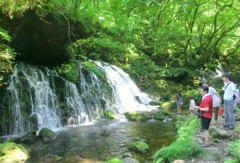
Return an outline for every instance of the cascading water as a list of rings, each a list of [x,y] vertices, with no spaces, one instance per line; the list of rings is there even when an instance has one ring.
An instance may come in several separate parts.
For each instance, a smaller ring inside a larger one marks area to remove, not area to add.
[[[21,63],[15,65],[14,72],[9,81],[9,85],[7,89],[7,93],[4,99],[5,105],[9,108],[5,115],[0,118],[2,127],[0,132],[4,135],[9,134],[21,134],[31,129],[35,129],[39,130],[44,127],[52,129],[68,125],[80,124],[104,118],[104,110],[109,110],[117,114],[121,114],[127,111],[133,111],[145,108],[148,103],[151,99],[145,94],[141,93],[139,89],[136,85],[125,72],[115,66],[95,62],[99,69],[105,72],[105,80],[101,79],[98,75],[88,69],[82,64],[79,65],[79,84],[73,83],[59,76],[57,72],[44,67],[35,67]]]
[[[137,111],[141,110],[141,111],[147,108],[146,105],[148,105],[151,100],[152,102],[152,99],[146,94],[141,92],[140,90],[134,82],[129,76],[129,75],[119,68],[115,66],[106,64],[104,65],[99,62],[95,63],[102,68],[105,71],[111,87],[113,91],[116,103],[116,105],[119,109],[118,110],[122,113],[128,111]]]

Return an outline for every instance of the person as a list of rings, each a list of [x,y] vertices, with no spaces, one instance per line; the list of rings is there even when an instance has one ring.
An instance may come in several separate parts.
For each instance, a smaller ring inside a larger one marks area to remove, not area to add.
[[[213,102],[214,119],[213,124],[215,125],[217,124],[218,114],[218,110],[220,106],[221,102],[221,98],[219,94],[216,90],[215,88],[211,87],[210,83],[207,81],[206,81],[202,84],[205,85],[209,88],[209,92],[208,93],[212,96]]]
[[[222,126],[228,130],[233,130],[235,127],[235,118],[233,110],[234,100],[234,94],[236,99],[240,100],[238,95],[237,95],[234,83],[231,80],[230,82],[230,77],[231,77],[229,73],[225,73],[222,75],[222,79],[224,83],[224,96],[223,94],[224,106],[225,122]]]
[[[178,114],[181,114],[181,107],[183,103],[183,100],[182,95],[179,91],[176,95],[177,101],[177,106]]]
[[[192,96],[190,98],[189,96],[190,104],[189,111],[190,113],[188,114],[193,115],[193,112],[196,107],[196,105],[195,101]]]
[[[199,107],[197,107],[198,110],[201,114],[202,112],[201,121],[201,126],[204,134],[205,144],[202,144],[201,147],[208,147],[210,143],[209,140],[209,128],[212,117],[212,113],[213,107],[212,103],[213,101],[211,96],[208,92],[209,88],[205,85],[203,85],[200,90],[200,94],[202,95],[202,100]]]
[[[240,110],[237,105],[238,105],[239,102],[240,104],[240,100],[239,100],[236,98],[235,97],[234,104],[234,110],[236,111],[240,111]],[[236,94],[238,94],[239,97],[239,93],[238,84],[235,84]]]

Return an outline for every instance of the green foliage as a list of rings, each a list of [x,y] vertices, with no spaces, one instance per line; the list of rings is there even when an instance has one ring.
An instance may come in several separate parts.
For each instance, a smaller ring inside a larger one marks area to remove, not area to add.
[[[109,160],[107,160],[107,163],[121,163],[123,162],[119,159],[117,158],[113,158]]]
[[[240,1],[213,1],[199,0],[193,1],[189,0],[179,1],[162,1],[118,0],[105,1],[103,0],[92,1],[86,0],[37,0],[33,1],[23,0],[10,0],[0,2],[0,10],[11,18],[23,16],[27,10],[34,10],[39,16],[43,20],[48,13],[52,13],[56,17],[63,16],[69,24],[69,33],[71,44],[69,48],[74,58],[88,58],[96,60],[101,60],[118,65],[125,70],[135,79],[137,84],[144,90],[158,96],[162,99],[173,101],[171,94],[180,90],[190,90],[184,85],[197,86],[202,79],[210,79],[220,63],[225,71],[232,71],[235,77],[239,76],[240,69],[238,65],[240,61],[239,52],[240,43],[239,39],[239,29],[240,21],[238,20]],[[76,81],[77,74],[72,71],[72,66],[64,66],[65,75],[72,81]],[[179,85],[171,85],[172,81],[177,82]],[[74,43],[72,38],[78,38]],[[215,84],[211,84],[218,88]]]
[[[231,153],[236,157],[239,162],[240,160],[240,140],[235,140],[237,141],[234,141],[229,144],[230,150]]]
[[[110,111],[106,110],[104,110],[104,114],[107,119],[115,119],[115,114]]]
[[[29,158],[29,154],[27,149],[23,146],[12,142],[6,142],[8,143],[0,144],[0,158],[1,162],[18,162],[25,161]]]
[[[32,1],[26,0],[6,0],[8,1],[4,1],[0,2],[0,10],[5,14],[11,18],[18,17],[20,17],[24,15],[24,11],[25,12],[30,9],[33,9],[42,8],[44,4],[48,2],[48,0],[36,0]]]
[[[239,161],[235,160],[228,158],[228,159],[223,162],[226,163],[239,163],[237,162]]]
[[[57,72],[61,75],[62,75],[68,80],[72,82],[77,83],[79,82],[79,65],[78,61],[74,61],[72,62],[63,64],[57,67],[56,68]]]
[[[148,144],[145,143],[141,141],[137,141],[133,142],[128,145],[128,149],[138,152],[142,153],[146,153],[149,149],[149,148]]]
[[[14,59],[16,54],[14,50],[7,45],[11,40],[12,39],[11,36],[9,36],[8,32],[4,30],[0,27],[0,64],[0,86],[7,83],[4,80],[5,75],[10,72],[12,71],[12,67],[13,59]]]
[[[105,75],[104,71],[99,68],[94,62],[89,61],[85,61],[84,63],[83,61],[83,65],[89,70],[95,73],[98,77],[103,78],[105,77]]]
[[[197,119],[193,117],[178,117],[178,124],[181,124],[181,126],[178,130],[178,137],[176,141],[169,146],[165,147],[162,148],[155,152],[154,157],[153,155],[154,161],[154,162],[158,163],[163,162],[171,162],[178,159],[185,160],[198,155],[201,154],[202,151],[198,144],[195,143],[192,136],[196,133],[196,131],[200,129],[200,127],[199,123]]]

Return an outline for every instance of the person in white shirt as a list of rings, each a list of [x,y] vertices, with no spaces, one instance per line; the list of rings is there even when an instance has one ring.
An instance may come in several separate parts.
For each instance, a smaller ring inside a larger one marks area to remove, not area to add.
[[[197,109],[195,101],[192,96],[190,98],[189,96],[190,104],[189,108],[190,114],[191,115],[193,115],[193,112],[196,107]]]
[[[221,102],[221,98],[219,94],[216,90],[215,88],[211,87],[210,83],[207,81],[206,81],[202,84],[205,85],[209,88],[209,94],[212,96],[213,102],[214,118],[214,121],[212,122],[215,126],[217,124],[218,114],[218,110],[220,106]]]
[[[235,95],[235,99],[236,97],[239,101],[240,99],[237,93],[236,92],[235,86],[233,82],[231,81],[230,80],[230,75],[229,73],[225,73],[222,75],[222,79],[224,83],[224,94],[223,98],[224,102],[224,106],[225,122],[223,125],[227,130],[233,130],[235,127],[235,118],[233,110],[234,99],[233,95]]]
[[[235,111],[239,112],[240,110],[237,105],[239,102],[240,104],[240,100],[239,100],[236,98],[235,97],[234,104],[234,111]],[[235,84],[236,93],[239,95],[239,93],[238,84]]]

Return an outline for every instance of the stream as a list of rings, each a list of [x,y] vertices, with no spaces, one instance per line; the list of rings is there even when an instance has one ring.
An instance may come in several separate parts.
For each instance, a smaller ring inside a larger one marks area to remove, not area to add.
[[[164,123],[164,122],[153,120],[146,122],[132,122],[125,119],[110,121],[112,120],[102,120],[95,123],[91,123],[87,125],[82,125],[70,126],[61,128],[56,131],[56,137],[53,141],[47,142],[39,142],[30,146],[31,150],[31,158],[26,162],[31,163],[38,163],[42,162],[43,158],[50,155],[54,155],[63,159],[68,156],[79,156],[82,158],[94,161],[105,161],[112,158],[117,158],[122,159],[123,155],[127,153],[131,153],[132,157],[140,161],[141,163],[152,162],[152,157],[154,153],[163,146],[166,146],[172,143],[176,138],[176,131],[173,125],[173,123],[169,122]],[[136,140],[141,140],[148,144],[150,148],[148,152],[144,154],[138,153],[128,150],[127,145]]]

